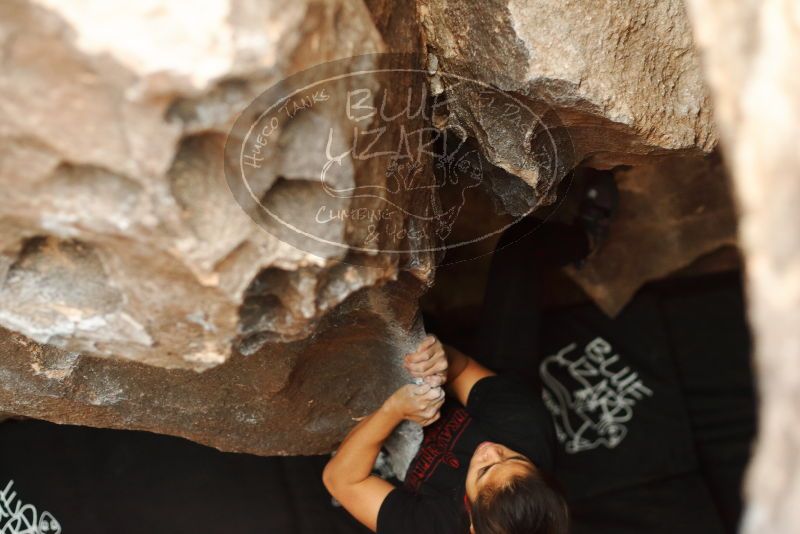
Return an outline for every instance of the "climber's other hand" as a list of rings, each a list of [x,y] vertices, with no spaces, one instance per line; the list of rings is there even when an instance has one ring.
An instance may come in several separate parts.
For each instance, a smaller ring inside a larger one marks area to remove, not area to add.
[[[441,386],[445,383],[447,375],[448,363],[444,348],[441,342],[433,335],[428,334],[420,343],[415,352],[408,354],[404,357],[404,366],[413,377],[418,378],[422,378],[429,385],[433,387]]]
[[[394,413],[400,418],[416,422],[424,426],[433,422],[438,418],[439,411],[445,398],[444,390],[439,387],[433,387],[424,383],[420,385],[408,384],[398,389],[384,404],[384,408]]]

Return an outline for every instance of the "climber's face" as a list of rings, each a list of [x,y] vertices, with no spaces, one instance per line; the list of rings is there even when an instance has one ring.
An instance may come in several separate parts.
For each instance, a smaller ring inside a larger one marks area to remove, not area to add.
[[[491,488],[499,487],[517,477],[530,475],[536,472],[536,466],[525,456],[503,445],[487,441],[478,446],[474,452],[468,469],[466,481],[466,493],[469,501],[473,502],[481,492]]]

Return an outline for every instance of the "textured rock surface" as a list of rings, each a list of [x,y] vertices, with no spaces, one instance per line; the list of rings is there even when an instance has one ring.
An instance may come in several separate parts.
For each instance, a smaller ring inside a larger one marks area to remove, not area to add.
[[[204,369],[223,363],[242,339],[242,350],[253,351],[263,342],[297,340],[310,334],[321,316],[356,290],[394,278],[399,270],[397,257],[378,256],[361,261],[375,268],[359,268],[338,262],[348,251],[340,249],[320,258],[288,246],[259,228],[233,200],[223,176],[222,147],[234,116],[267,85],[296,70],[340,56],[379,51],[384,45],[365,6],[349,2],[293,2],[289,7],[269,9],[259,2],[207,1],[201,21],[187,22],[184,3],[166,3],[163,9],[152,9],[153,1],[112,10],[107,2],[83,1],[31,3],[15,0],[0,5],[0,32],[7,65],[0,74],[1,182],[6,193],[0,203],[0,325],[68,350],[125,358],[160,366]],[[293,178],[313,177],[311,166],[301,167],[303,140],[290,137],[283,141],[286,158],[294,158]],[[430,260],[421,257],[416,268],[423,283],[430,275]],[[293,202],[303,205],[305,189],[295,189]],[[287,162],[276,162],[273,174],[287,173]]]
[[[800,438],[797,409],[800,404],[800,279],[800,172],[800,79],[797,68],[800,63],[800,4],[790,0],[767,0],[763,2],[741,2],[733,0],[689,0],[688,5],[712,95],[726,161],[730,164],[740,211],[740,237],[746,260],[750,320],[755,332],[755,366],[758,376],[760,408],[759,435],[745,490],[748,503],[742,531],[748,534],[766,532],[781,534],[796,532],[800,521],[800,466],[797,461]]]
[[[727,245],[736,245],[736,216],[727,177],[721,161],[716,153],[705,158],[677,156],[659,159],[648,165],[641,165],[616,171],[615,177],[620,193],[619,209],[612,222],[607,242],[579,269],[569,268],[569,274],[607,314],[615,316],[645,282],[666,276],[688,265],[701,256]]]
[[[348,1],[252,2],[245,0],[209,0],[201,3],[148,1],[125,6],[90,0],[49,1],[12,0],[0,3],[0,39],[5,67],[0,72],[0,241],[0,412],[70,423],[141,429],[182,436],[224,449],[269,454],[305,454],[330,450],[356,417],[375,407],[406,376],[394,362],[414,339],[409,332],[418,294],[433,277],[433,258],[428,254],[374,254],[358,257],[342,246],[321,256],[292,247],[260,228],[235,202],[224,176],[224,143],[237,114],[267,87],[295,72],[333,59],[383,51],[386,46],[366,5]],[[281,133],[282,156],[265,167],[272,178],[263,201],[303,207],[316,172],[299,127]],[[347,221],[331,226],[345,244],[354,232]],[[386,179],[383,173],[371,173],[370,184]],[[412,19],[402,26],[418,36]]]
[[[521,101],[541,115],[545,124],[562,139],[561,158],[566,158],[564,171],[583,161],[599,168],[642,161],[644,156],[680,151],[709,152],[716,142],[710,112],[682,3],[678,0],[636,2],[620,0],[595,2],[536,0],[491,0],[487,1],[419,0],[418,5],[428,48],[440,70],[456,72],[468,78],[493,83],[517,96]],[[497,120],[498,115],[509,113],[471,91],[460,91],[458,86],[446,87],[449,99],[448,116],[441,121],[480,141],[483,151],[494,164],[518,176],[537,190],[521,192],[528,207],[552,197],[554,183],[540,179],[541,169],[536,167],[537,135],[530,136],[529,125]],[[548,174],[558,180],[564,172]],[[506,207],[511,209],[511,198],[506,198]]]
[[[278,345],[268,344],[251,356],[234,355],[221,365],[202,373],[181,369],[166,369],[135,362],[89,356],[38,344],[18,334],[0,329],[0,353],[4,356],[0,370],[0,404],[4,411],[61,423],[144,430],[180,436],[227,451],[239,451],[265,455],[326,453],[333,449],[356,419],[369,413],[406,379],[399,366],[401,354],[412,349],[409,331],[414,330],[418,284],[409,274],[381,288],[368,288],[355,293],[321,321],[318,333],[306,339]]]
[[[432,173],[424,166],[422,189],[397,194],[395,229],[420,228],[407,223],[420,207],[451,213],[446,202],[454,199],[459,226],[438,227],[428,235],[462,240],[486,230],[492,201],[502,210],[499,223],[552,200],[565,174],[578,163],[601,168],[634,165],[618,172],[625,202],[614,245],[574,276],[612,314],[642,282],[688,264],[694,257],[730,241],[730,214],[717,161],[707,156],[716,141],[682,4],[676,0],[637,2],[556,2],[421,0],[410,2],[327,0],[207,0],[203,2],[148,0],[120,7],[101,0],[11,0],[0,3],[0,42],[4,63],[0,76],[0,330],[0,411],[61,422],[144,429],[183,436],[224,449],[269,454],[296,454],[328,451],[357,416],[365,414],[404,378],[394,360],[413,343],[412,321],[418,295],[434,277],[434,251],[398,254],[354,252],[353,247],[364,240],[364,228],[344,217],[329,225],[327,237],[344,242],[346,247],[294,248],[261,228],[234,200],[224,175],[230,164],[225,139],[241,109],[275,83],[319,63],[375,52],[417,51],[427,44],[431,89],[441,100],[432,123],[468,139],[464,151],[480,150],[487,160],[453,158],[443,172],[456,187],[430,195]],[[332,127],[348,147],[354,128],[320,112],[319,122],[290,119],[264,154],[257,199],[303,227],[296,215],[319,200],[320,149],[312,135]],[[388,189],[389,180],[400,180],[375,163],[356,163],[352,154],[337,162],[343,184]],[[387,199],[338,197],[335,207],[373,208]],[[488,83],[505,92],[500,99],[474,88]],[[629,252],[634,246],[650,260],[631,265]],[[476,255],[490,252],[495,235],[478,244]],[[480,202],[473,177],[488,178]],[[372,68],[377,60],[365,55],[351,64]],[[455,83],[449,73],[477,81],[477,85]],[[452,261],[469,258],[460,250]]]

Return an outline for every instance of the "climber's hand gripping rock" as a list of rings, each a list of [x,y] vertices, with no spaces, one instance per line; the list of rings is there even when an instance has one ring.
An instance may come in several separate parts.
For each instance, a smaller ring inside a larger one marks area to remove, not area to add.
[[[404,359],[404,366],[414,378],[420,378],[428,385],[435,387],[444,385],[447,377],[448,362],[443,345],[434,335],[428,335],[420,343],[415,352],[406,355]]]

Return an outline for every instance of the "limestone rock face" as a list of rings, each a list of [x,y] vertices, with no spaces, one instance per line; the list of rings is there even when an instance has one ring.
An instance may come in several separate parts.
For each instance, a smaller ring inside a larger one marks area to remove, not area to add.
[[[329,226],[339,245],[323,252],[294,247],[266,231],[238,205],[226,181],[225,141],[237,116],[264,90],[294,73],[332,60],[382,52],[386,47],[371,14],[361,2],[304,0],[296,2],[232,0],[177,2],[148,1],[127,5],[90,0],[11,0],[0,5],[0,40],[5,64],[0,75],[0,303],[0,412],[67,423],[142,429],[181,436],[224,449],[266,454],[305,454],[329,451],[357,417],[367,414],[407,377],[394,361],[420,337],[419,325],[412,332],[417,296],[433,279],[434,258],[430,252],[387,253],[349,250],[359,232],[348,219]],[[315,200],[312,184],[320,172],[304,138],[305,129],[349,128],[328,116],[314,125],[294,121],[281,131],[279,156],[263,165],[269,180],[260,201],[290,209],[290,223],[308,215],[301,210]],[[389,178],[382,173],[358,174],[349,177],[381,187]],[[338,206],[346,210],[350,199],[338,198]],[[349,156],[339,163],[357,169]],[[368,55],[359,66],[375,66]],[[411,19],[404,27],[418,35]]]
[[[465,77],[497,85],[520,98],[520,103],[540,115],[542,127],[560,138],[561,158],[569,161],[558,173],[546,168],[544,180],[532,157],[540,148],[541,132],[530,131],[532,125],[511,120],[501,121],[496,117],[516,113],[470,91],[460,91],[458,84],[442,82],[441,90],[448,94],[447,114],[440,121],[478,140],[489,161],[522,179],[535,190],[523,192],[529,208],[552,199],[555,183],[578,162],[601,168],[646,161],[646,156],[678,152],[708,153],[717,142],[685,11],[680,0],[636,2],[621,0],[594,2],[538,0],[491,0],[487,1],[417,0],[428,49],[438,70],[456,72]],[[506,208],[514,212],[511,199],[506,198]]]
[[[755,332],[755,367],[758,377],[760,408],[759,435],[745,490],[748,504],[741,532],[786,534],[796,531],[800,520],[800,468],[796,461],[800,439],[797,410],[800,379],[800,243],[800,149],[800,79],[797,68],[800,63],[800,4],[789,0],[768,0],[761,2],[738,2],[734,0],[691,0],[687,3],[713,99],[722,142],[734,181],[740,212],[740,236],[746,261],[750,321]]]
[[[416,316],[417,297],[432,283],[442,241],[482,236],[487,254],[499,228],[533,208],[549,204],[577,165],[616,169],[628,211],[616,230],[618,252],[634,245],[653,254],[636,270],[608,270],[616,255],[586,266],[575,278],[609,313],[619,309],[639,284],[689,263],[693,257],[730,242],[730,212],[720,201],[722,178],[711,152],[716,140],[684,10],[678,0],[588,2],[319,0],[145,0],[124,5],[100,0],[11,0],[0,2],[0,41],[4,62],[0,79],[0,327],[0,412],[61,422],[147,430],[183,436],[218,448],[265,454],[307,454],[331,450],[347,429],[407,378],[396,362],[422,335]],[[334,77],[336,93],[298,93],[297,106],[273,126],[269,114],[251,106],[276,87],[315,80],[309,73],[322,64],[366,72],[359,81]],[[376,119],[403,116],[405,129],[392,128],[373,152],[391,146],[427,154],[411,164],[397,156],[388,167],[360,143]],[[417,72],[395,78],[384,109],[375,90],[383,83],[381,52],[421,52],[426,62],[409,55],[400,66]],[[250,148],[255,180],[238,189],[231,173],[239,143]],[[406,101],[406,87],[424,88],[422,102],[436,102],[429,115],[385,113]],[[430,131],[452,133],[459,151],[435,162],[425,142]],[[324,233],[307,232],[315,206],[324,208]],[[500,212],[490,232],[486,206]],[[265,223],[264,211],[282,222],[277,230]],[[335,104],[348,112],[346,117],[325,111]],[[658,204],[657,222],[643,216]]]
[[[1,183],[5,192],[0,205],[0,325],[67,350],[128,359],[159,366],[204,369],[223,363],[236,347],[251,352],[267,340],[291,341],[310,335],[320,317],[356,290],[397,278],[399,258],[377,255],[362,261],[373,268],[343,264],[346,246],[322,258],[294,248],[259,228],[235,202],[224,179],[222,146],[234,118],[265,86],[297,70],[340,56],[381,51],[384,45],[365,7],[348,2],[294,2],[286,8],[256,2],[208,1],[202,10],[192,3],[166,3],[163,9],[151,9],[158,1],[112,9],[107,2],[81,1],[30,3],[16,0],[0,5],[0,38],[6,51],[7,66],[0,75]],[[287,134],[283,151],[295,158],[294,178],[313,177],[313,171],[297,164],[303,142]],[[430,261],[422,257],[416,267],[422,284],[430,277]],[[200,21],[185,18],[185,10],[203,13]],[[335,17],[346,22],[339,29],[326,26]],[[305,190],[295,190],[295,203],[303,204]],[[307,39],[318,40],[317,54],[309,50]],[[278,162],[276,174],[286,170],[287,163]]]
[[[699,256],[735,242],[735,214],[728,190],[728,181],[717,156],[709,156],[717,142],[710,105],[683,2],[677,0],[634,2],[615,0],[596,2],[491,0],[484,2],[445,0],[417,0],[432,75],[431,91],[440,91],[447,103],[434,122],[474,141],[497,170],[487,176],[501,210],[516,216],[549,204],[574,188],[568,172],[580,166],[614,170],[621,196],[620,212],[616,215],[607,244],[582,269],[569,272],[597,304],[611,316],[618,312],[641,285],[688,265]],[[452,71],[463,78],[498,86],[515,97],[518,106],[536,119],[519,120],[525,114],[503,102],[486,98],[459,81],[439,74]],[[555,148],[543,159],[548,139]]]
[[[332,451],[357,419],[368,414],[406,380],[400,364],[402,354],[410,352],[423,335],[415,309],[419,283],[408,273],[380,288],[367,288],[356,292],[320,321],[317,333],[301,340],[279,344],[267,344],[250,356],[235,354],[224,363],[202,373],[184,369],[167,369],[131,361],[98,357],[38,344],[19,334],[0,328],[0,352],[3,356],[0,372],[0,404],[2,411],[63,423],[150,431],[184,437],[222,450],[267,455],[321,454]]]

